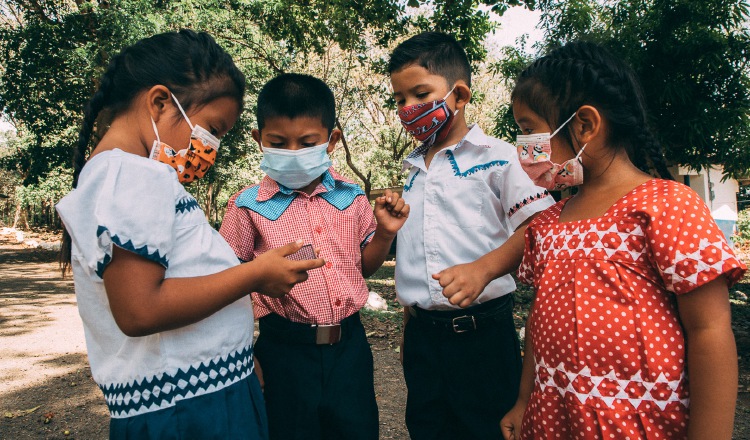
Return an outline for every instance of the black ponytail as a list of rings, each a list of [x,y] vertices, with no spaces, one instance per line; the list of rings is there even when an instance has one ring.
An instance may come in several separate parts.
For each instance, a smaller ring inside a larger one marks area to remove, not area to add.
[[[610,126],[609,141],[612,145],[626,150],[630,159],[637,167],[646,172],[653,169],[663,178],[672,179],[659,143],[649,126],[643,92],[635,74],[630,67],[597,44],[586,42],[572,42],[538,59],[521,73],[511,96],[512,101],[520,100],[545,119],[553,130],[561,124],[580,107],[587,104],[595,106],[607,120]],[[564,130],[561,134],[572,143],[570,133]]]
[[[245,88],[245,77],[234,63],[230,55],[207,33],[183,29],[178,32],[168,32],[143,39],[124,49],[110,60],[108,67],[100,79],[98,88],[84,109],[84,118],[73,155],[73,188],[77,187],[79,175],[86,161],[92,134],[99,129],[97,121],[104,112],[109,120],[130,107],[133,100],[138,94],[156,85],[163,85],[176,95],[185,110],[204,105],[218,98],[228,96],[236,99],[241,109]],[[64,229],[60,258],[63,275],[67,274],[71,259],[71,236]]]

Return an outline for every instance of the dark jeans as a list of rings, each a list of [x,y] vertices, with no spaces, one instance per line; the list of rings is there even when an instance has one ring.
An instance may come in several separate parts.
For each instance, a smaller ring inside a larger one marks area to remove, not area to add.
[[[517,399],[521,370],[521,361],[519,343],[512,317],[513,300],[509,294],[496,300],[498,305],[490,311],[483,309],[476,330],[461,333],[431,324],[428,319],[411,316],[406,326],[404,338],[403,368],[408,390],[406,413],[406,422],[411,438],[417,440],[456,439],[502,439],[499,423],[507,411],[511,409]],[[433,316],[451,318],[473,312],[471,308],[466,310],[442,312],[426,312]]]
[[[262,368],[265,382],[264,394],[268,416],[270,439],[275,440],[300,439],[309,440],[362,439],[377,440],[379,433],[378,411],[374,393],[372,353],[358,314],[348,318],[342,328],[342,338],[340,342],[330,345],[291,342],[287,336],[299,325],[272,314],[260,319],[260,334],[254,348],[256,356]]]

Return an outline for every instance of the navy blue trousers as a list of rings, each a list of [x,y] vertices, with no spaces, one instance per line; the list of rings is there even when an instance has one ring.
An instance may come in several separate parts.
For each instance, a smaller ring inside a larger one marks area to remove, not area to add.
[[[408,390],[406,413],[406,423],[412,440],[502,439],[499,422],[507,411],[511,409],[517,399],[521,370],[521,360],[519,343],[512,316],[513,302],[509,295],[498,300],[501,306],[484,314],[480,326],[475,330],[460,333],[433,325],[427,320],[412,316],[405,327],[403,361],[404,374]],[[471,309],[452,312],[440,312],[447,318],[464,315]]]
[[[379,433],[378,411],[374,393],[372,353],[358,314],[347,319],[347,325],[342,327],[342,341],[332,345],[317,345],[310,343],[295,343],[282,336],[291,332],[289,322],[277,315],[272,314],[260,319],[260,334],[254,347],[255,353],[263,371],[265,385],[264,390],[269,423],[270,440],[337,440],[377,440]]]

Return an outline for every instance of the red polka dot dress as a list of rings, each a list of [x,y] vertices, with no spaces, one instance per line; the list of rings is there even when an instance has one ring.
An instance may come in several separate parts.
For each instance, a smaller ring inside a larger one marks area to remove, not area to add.
[[[615,203],[602,217],[563,223],[557,222],[565,201],[561,201],[538,216],[526,230],[526,248],[518,276],[522,281],[535,287],[536,295],[528,336],[532,338],[535,363],[535,385],[523,420],[522,439],[654,439],[686,437],[689,401],[685,340],[679,320],[675,296],[686,293],[724,274],[731,283],[740,278],[746,268],[733,254],[702,200],[688,187],[672,181],[654,179],[639,186]]]

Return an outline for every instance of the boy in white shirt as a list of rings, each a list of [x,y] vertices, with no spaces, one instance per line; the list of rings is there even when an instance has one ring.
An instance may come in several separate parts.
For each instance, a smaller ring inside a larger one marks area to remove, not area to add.
[[[397,298],[404,307],[404,337],[401,353],[408,392],[406,414],[406,423],[412,439],[475,439],[502,438],[499,421],[516,401],[521,370],[521,356],[512,316],[514,281],[508,273],[518,267],[522,255],[524,227],[534,215],[552,205],[554,201],[547,191],[534,185],[520,165],[515,147],[485,134],[477,125],[467,126],[463,110],[471,98],[471,69],[464,50],[452,36],[427,31],[400,44],[391,55],[389,73],[401,121],[405,128],[423,143],[404,160],[405,169],[410,169],[402,197],[411,207],[410,216],[398,234],[396,276]],[[504,252],[493,252],[507,241],[513,246],[503,246]]]

